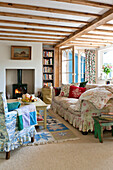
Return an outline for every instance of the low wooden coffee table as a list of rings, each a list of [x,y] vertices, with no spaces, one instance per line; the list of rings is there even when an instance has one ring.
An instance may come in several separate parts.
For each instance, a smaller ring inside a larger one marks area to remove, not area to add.
[[[38,97],[38,101],[30,103],[33,104],[37,107],[36,108],[37,111],[42,110],[44,111],[44,121],[43,122],[41,121],[44,125],[45,130],[46,128],[46,120],[47,112],[46,114],[47,105],[39,98]],[[21,101],[20,101],[17,99],[8,99],[7,101],[8,103],[15,102],[19,101],[21,104],[21,106],[25,105],[25,103]],[[26,104],[27,104],[27,103],[26,102]],[[29,103],[28,102],[28,104],[29,104]]]
[[[93,116],[94,122],[94,135],[96,139],[98,137],[100,142],[103,143],[103,127],[110,126],[112,126],[112,137],[113,135],[113,121],[109,120],[100,119],[99,116]]]
[[[47,115],[46,110],[47,110],[47,106],[42,100],[38,98],[38,101],[33,103],[36,107],[36,109],[37,111],[42,110],[44,111],[44,119],[43,124],[44,122],[44,127],[46,130],[46,119]]]

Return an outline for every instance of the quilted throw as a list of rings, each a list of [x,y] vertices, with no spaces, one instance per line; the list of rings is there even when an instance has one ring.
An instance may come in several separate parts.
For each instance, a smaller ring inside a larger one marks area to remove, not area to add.
[[[79,106],[82,100],[84,100],[88,101],[92,103],[93,103],[94,106],[98,109],[102,109],[107,103],[112,97],[113,99],[113,87],[110,87],[107,86],[103,87],[99,87],[88,90],[81,95],[79,99],[79,103],[80,101]]]
[[[21,130],[25,128],[31,126],[29,125],[33,125],[37,124],[36,111],[35,105],[31,104],[32,105],[27,105],[16,110],[17,111],[18,121],[18,130]]]

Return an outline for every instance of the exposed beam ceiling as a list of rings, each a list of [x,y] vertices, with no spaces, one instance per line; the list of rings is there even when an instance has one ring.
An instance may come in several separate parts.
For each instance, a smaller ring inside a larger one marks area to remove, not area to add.
[[[59,25],[55,25],[55,24],[46,24],[46,23],[45,24],[36,23],[36,24],[38,27],[44,27],[45,25],[46,27],[51,27],[51,28],[59,28],[59,29],[64,28],[64,29],[79,29],[79,27],[63,26],[61,25],[59,26]],[[27,18],[26,16],[28,16],[28,15],[23,15],[23,14],[4,13],[4,12],[0,12],[0,16],[11,16],[11,17]],[[31,18],[32,20],[33,18]],[[29,17],[30,20],[30,17]],[[30,15],[29,15],[30,16]]]
[[[48,39],[48,41],[53,40],[57,41],[61,39],[52,38],[48,38],[40,37],[32,37],[26,36],[20,35],[22,36],[9,35],[0,35],[0,37],[8,37],[19,38],[23,38],[36,39],[43,39],[47,41]]]
[[[50,37],[54,37],[58,38],[61,37],[61,38],[65,37],[65,35],[61,35],[51,34],[45,34],[37,33],[25,32],[11,31],[1,31],[0,29],[0,33],[9,34],[20,34],[18,35],[22,34],[27,35],[32,35],[43,36],[47,37],[45,36]]]
[[[29,10],[40,11],[53,13],[64,14],[68,15],[72,15],[76,16],[75,15],[87,17],[92,17],[96,18],[94,17],[98,17],[101,15],[97,14],[89,13],[85,12],[81,12],[69,10],[65,10],[53,8],[49,8],[37,6],[28,5],[18,4],[12,3],[8,3],[0,2],[0,6],[5,7],[13,8]]]
[[[79,45],[86,45],[84,46],[88,45],[97,46],[101,45],[102,46],[106,46],[106,44],[93,43],[89,43],[87,42],[84,44],[83,44],[79,42],[70,42],[66,44],[72,44],[76,45],[74,44]]]
[[[0,26],[0,29],[11,29],[18,30],[31,31],[35,31],[40,32],[38,31],[43,32],[44,31],[50,33],[63,33],[68,34],[73,32],[63,31],[59,30],[61,31],[58,30],[51,30],[47,29],[47,31],[44,27],[44,29],[40,28],[42,29],[34,28],[29,28],[25,26],[26,27],[22,27],[8,26]]]
[[[78,39],[80,40],[71,41],[70,43],[81,43],[85,44],[83,43],[96,44],[112,44],[112,42],[105,42],[103,41],[104,42],[97,41],[93,41],[95,40],[91,41],[86,39],[85,40],[81,39],[82,40]]]
[[[79,47],[90,48],[88,47],[95,48],[100,48],[100,46],[87,45],[79,44],[81,45],[77,44],[73,44],[75,43],[71,44],[67,44],[64,46],[73,46],[74,45],[75,47]]]
[[[21,39],[9,39],[11,38],[7,39],[9,38],[3,39],[5,38],[0,38],[1,41],[15,41],[28,42],[39,42],[44,43],[42,42],[49,44],[55,44],[57,42],[49,41],[45,41],[37,40],[33,40],[25,39],[27,40]]]
[[[94,29],[96,30],[93,30],[93,32],[97,32],[106,33],[113,33],[113,31],[111,30],[98,29]],[[100,33],[100,35],[101,35],[101,34]]]
[[[89,46],[97,48],[101,46],[110,45],[113,43],[113,32],[112,30],[113,26],[112,22],[107,24],[108,21],[113,20],[113,7],[112,3],[110,4],[100,2],[95,2],[95,0],[91,1],[85,0],[48,0],[48,2],[39,1],[34,3],[26,0],[23,4],[13,3],[13,0],[8,0],[9,2],[0,2],[0,40],[19,41],[40,42],[50,44],[54,44],[55,47],[65,46],[67,43],[70,47],[70,44],[74,45],[75,44],[79,46],[83,47]],[[104,27],[98,27],[102,25]]]
[[[112,8],[112,5],[103,3],[90,1],[84,0],[50,0],[52,1],[63,2],[75,4],[85,5],[90,6],[104,8]]]
[[[85,37],[79,37],[81,38],[77,38],[76,40],[83,41],[88,42],[86,41],[97,42],[101,42],[108,43],[112,43],[113,40],[111,38],[110,41],[106,39],[101,38],[97,38]]]
[[[109,35],[101,34],[91,33],[86,34],[85,35],[89,36],[93,37],[91,36],[96,36],[101,37],[99,39],[101,40],[102,37],[109,37],[107,38],[112,37],[113,37],[113,35]],[[88,39],[89,39],[89,38],[88,37]]]
[[[87,39],[92,39],[92,40],[103,40],[103,41],[109,41],[109,42],[112,42],[113,41],[113,39],[107,39],[107,38],[100,38],[98,36],[97,37],[95,36],[95,38],[91,38],[91,37],[85,36],[84,38],[86,39],[87,38]],[[83,37],[82,37],[83,38]]]
[[[37,16],[35,15],[22,14],[18,13],[10,13],[6,12],[8,13],[4,12],[0,12],[0,16],[14,17],[21,18],[32,19],[41,20],[45,20],[46,23],[46,20],[49,21],[64,22],[68,23],[72,23],[76,24],[74,23],[85,24],[89,22],[78,21],[76,21],[69,19],[71,20],[67,19],[63,19],[52,17]]]
[[[113,18],[113,8],[103,14],[102,16],[94,20],[85,26],[84,26],[79,30],[73,33],[67,38],[66,37],[63,41],[56,45],[56,47],[57,47],[61,46],[74,39],[81,36],[82,35],[92,30],[101,25],[106,23],[108,21]]]

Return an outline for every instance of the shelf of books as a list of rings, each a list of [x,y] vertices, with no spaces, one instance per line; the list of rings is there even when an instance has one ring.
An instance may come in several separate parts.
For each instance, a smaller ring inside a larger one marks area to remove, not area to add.
[[[46,86],[51,87],[49,86],[54,86],[54,49],[52,48],[44,48],[43,51],[43,85]]]

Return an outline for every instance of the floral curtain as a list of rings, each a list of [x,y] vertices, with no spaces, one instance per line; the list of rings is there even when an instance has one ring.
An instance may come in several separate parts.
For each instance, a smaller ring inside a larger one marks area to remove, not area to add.
[[[88,50],[90,49],[86,50],[85,51],[86,56],[85,61],[85,80],[89,82],[87,83],[92,83],[90,84],[96,83],[96,79],[95,68],[95,55],[96,51],[94,50]]]

